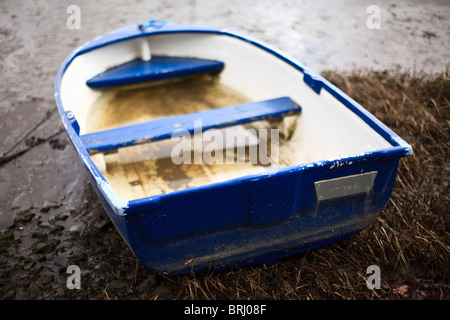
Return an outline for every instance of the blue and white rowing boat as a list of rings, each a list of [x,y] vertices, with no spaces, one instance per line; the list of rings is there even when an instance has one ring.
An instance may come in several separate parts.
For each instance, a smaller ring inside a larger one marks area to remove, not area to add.
[[[130,26],[96,38],[75,50],[62,64],[56,79],[55,94],[57,106],[68,134],[108,215],[132,251],[143,264],[159,272],[178,274],[224,269],[262,263],[272,263],[278,259],[343,240],[369,226],[383,210],[390,196],[395,182],[399,159],[412,153],[411,147],[361,106],[329,82],[293,59],[264,43],[223,29],[151,21],[144,24]],[[266,150],[264,164],[260,153],[255,161],[250,161],[249,152],[253,147]]]

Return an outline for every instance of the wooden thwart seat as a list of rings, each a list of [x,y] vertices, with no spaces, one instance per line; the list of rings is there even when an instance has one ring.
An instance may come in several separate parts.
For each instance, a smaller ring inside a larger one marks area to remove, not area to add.
[[[213,60],[194,58],[159,56],[154,56],[148,61],[138,59],[125,63],[101,73],[86,81],[86,85],[93,89],[102,89],[115,86],[133,84],[171,79],[207,73],[218,73],[224,69],[224,63],[219,61]]]
[[[183,129],[191,134],[195,132],[199,129],[203,131],[213,128],[221,128],[229,126],[244,124],[257,121],[273,119],[285,116],[296,114],[301,111],[301,107],[288,97],[283,97],[274,99],[227,107],[173,117],[127,126],[81,135],[80,137],[88,151],[92,153],[113,150],[123,147],[151,142],[170,138],[176,129]]]

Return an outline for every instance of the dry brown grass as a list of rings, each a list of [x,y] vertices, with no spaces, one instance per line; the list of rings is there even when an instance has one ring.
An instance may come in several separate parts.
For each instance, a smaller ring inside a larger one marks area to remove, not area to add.
[[[176,292],[175,299],[450,299],[449,263],[450,259],[449,189],[450,153],[450,78],[445,75],[432,77],[423,75],[393,74],[387,72],[359,71],[347,74],[327,72],[323,75],[362,105],[411,145],[414,152],[413,156],[401,160],[396,184],[389,202],[380,217],[368,228],[357,235],[334,245],[286,259],[271,266],[258,266],[197,276],[170,277],[170,288]],[[369,290],[366,285],[366,268],[374,263],[380,267],[382,283],[380,290]]]

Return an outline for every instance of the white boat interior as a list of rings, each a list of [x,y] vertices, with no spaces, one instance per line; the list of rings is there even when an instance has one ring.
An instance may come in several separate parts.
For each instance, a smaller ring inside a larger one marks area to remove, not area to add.
[[[318,94],[303,81],[303,73],[274,55],[248,42],[235,37],[217,34],[201,33],[176,33],[155,35],[118,42],[77,56],[69,65],[63,77],[60,94],[64,109],[73,113],[80,127],[80,135],[196,112],[282,97],[289,97],[301,106],[301,113],[284,117],[274,121],[258,121],[233,128],[248,138],[243,143],[248,147],[244,157],[247,161],[237,161],[238,155],[229,163],[186,163],[176,164],[169,155],[175,143],[170,140],[120,148],[91,154],[92,159],[106,179],[121,199],[126,201],[219,182],[276,169],[307,163],[340,158],[391,147],[393,146],[354,113],[324,89]],[[205,75],[160,82],[95,89],[88,87],[86,81],[104,71],[137,58],[148,60],[155,56],[192,57],[222,61],[226,67],[216,76]],[[275,136],[269,134],[266,138],[258,134],[260,129],[275,129],[279,129],[278,148],[269,148],[271,164],[248,161],[250,146],[255,145],[270,145]],[[159,151],[159,155],[155,156],[155,150]]]

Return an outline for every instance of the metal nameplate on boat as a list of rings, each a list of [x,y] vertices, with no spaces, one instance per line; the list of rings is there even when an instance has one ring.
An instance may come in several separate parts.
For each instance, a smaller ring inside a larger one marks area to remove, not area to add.
[[[374,171],[366,173],[358,174],[349,176],[314,182],[317,198],[319,201],[332,199],[341,197],[354,195],[364,193],[368,193],[372,189],[376,175],[377,175],[377,171]]]

